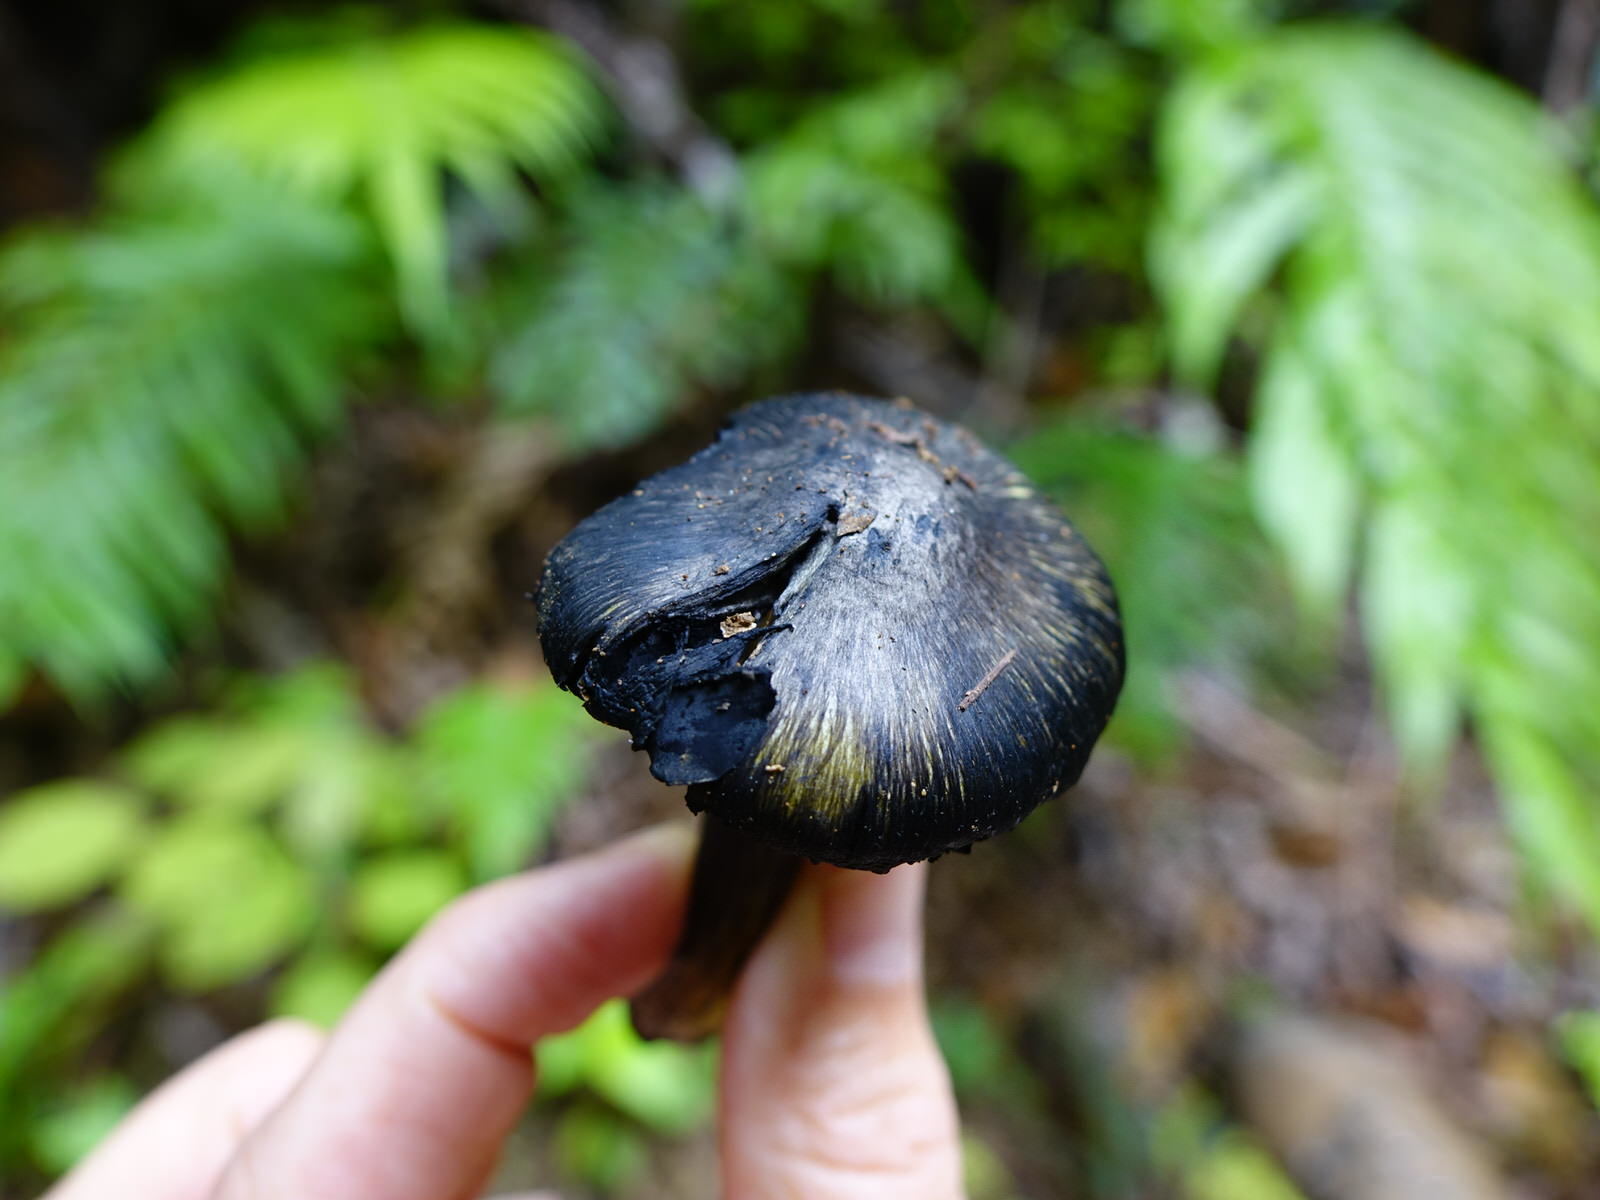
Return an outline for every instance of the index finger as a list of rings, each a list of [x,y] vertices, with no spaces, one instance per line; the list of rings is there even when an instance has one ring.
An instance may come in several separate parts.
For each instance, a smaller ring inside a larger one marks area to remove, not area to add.
[[[388,966],[342,1022],[302,1084],[243,1145],[223,1177],[214,1200],[252,1200],[289,1195],[301,1200],[438,1200],[473,1195],[492,1170],[502,1143],[528,1100],[533,1081],[531,1045],[543,1036],[572,1027],[604,999],[636,990],[665,962],[681,920],[691,844],[687,828],[669,828],[634,837],[604,852],[481,888],[452,905]]]

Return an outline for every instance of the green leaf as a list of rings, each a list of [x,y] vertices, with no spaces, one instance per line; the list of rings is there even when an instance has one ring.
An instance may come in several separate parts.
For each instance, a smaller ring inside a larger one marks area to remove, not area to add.
[[[1212,1143],[1188,1168],[1185,1181],[1190,1200],[1303,1200],[1303,1196],[1266,1151],[1237,1131],[1232,1131]]]
[[[1350,468],[1348,451],[1333,430],[1315,381],[1289,350],[1275,354],[1262,385],[1250,444],[1249,477],[1254,508],[1290,568],[1291,576],[1307,609],[1327,620],[1338,611],[1348,582],[1359,513],[1358,477]]]
[[[283,819],[286,841],[300,852],[319,860],[337,858],[376,824],[387,819],[389,833],[418,837],[425,827],[418,817],[421,801],[416,780],[406,775],[408,763],[402,750],[364,729],[339,735],[315,737],[301,765],[300,775],[284,806]]]
[[[1283,5],[1276,0],[1124,0],[1115,8],[1117,23],[1131,41],[1183,52],[1196,52],[1211,48],[1235,46],[1257,31],[1267,18],[1278,14]]]
[[[1211,214],[1202,235],[1179,227],[1160,227],[1152,248],[1152,274],[1166,283],[1168,294],[1179,299],[1171,311],[1172,356],[1179,373],[1191,380],[1208,382],[1219,369],[1229,334],[1240,319],[1249,296],[1269,279],[1274,268],[1305,231],[1315,213],[1315,180],[1305,170],[1287,167],[1273,173],[1272,179]],[[1176,105],[1193,120],[1205,110],[1198,99],[1188,110]],[[1263,157],[1273,147],[1259,144]],[[1182,280],[1164,277],[1182,271]],[[1239,155],[1237,145],[1228,153]],[[1262,162],[1256,169],[1270,169]]]
[[[950,1072],[952,1083],[960,1096],[972,1095],[1007,1080],[1009,1071],[1013,1071],[1009,1046],[989,1014],[976,1004],[965,999],[946,999],[935,1005],[932,1014],[934,1035]]]
[[[1583,1011],[1567,1013],[1557,1022],[1556,1029],[1564,1056],[1582,1078],[1593,1104],[1600,1108],[1600,1013]]]
[[[1488,757],[1507,796],[1509,821],[1519,846],[1544,879],[1551,881],[1575,903],[1594,928],[1600,929],[1600,832],[1600,813],[1591,794],[1578,785],[1563,757],[1534,731],[1505,720],[1491,721],[1484,732]]]
[[[579,793],[586,775],[594,736],[594,725],[575,698],[546,682],[535,687],[494,684],[468,686],[441,701],[425,715],[416,732],[419,774],[435,795],[437,808],[450,816],[463,830],[474,879],[492,878],[520,868],[541,847],[554,816]]]
[[[661,1041],[645,1042],[633,1030],[624,1001],[607,1002],[573,1032],[543,1041],[538,1048],[541,1094],[560,1095],[584,1086],[633,1118],[657,1132],[684,1134],[702,1126],[709,1118],[714,1102],[713,1058],[704,1050]]]
[[[138,1090],[131,1081],[121,1075],[106,1074],[79,1084],[47,1106],[31,1123],[30,1134],[34,1159],[40,1168],[51,1175],[65,1174],[91,1151],[128,1115],[140,1098]]]
[[[438,328],[447,316],[445,175],[454,176],[492,207],[513,202],[519,169],[549,184],[571,173],[598,138],[602,109],[598,93],[569,47],[549,35],[510,26],[441,24],[388,35],[363,34],[347,41],[273,53],[190,88],[164,110],[125,170],[132,186],[142,194],[229,174],[269,179],[311,199],[352,201],[370,217],[393,263],[403,307],[416,328]]]
[[[1424,766],[1440,763],[1457,737],[1464,689],[1463,668],[1468,665],[1473,614],[1469,567],[1450,561],[1452,548],[1435,527],[1424,524],[1423,507],[1406,503],[1403,497],[1388,496],[1379,504],[1372,520],[1362,598],[1368,633],[1379,664],[1397,741],[1414,763]]]
[[[22,911],[52,908],[77,900],[114,878],[137,848],[145,832],[144,806],[138,795],[110,784],[84,779],[45,785],[13,796],[0,807],[0,906]]]
[[[12,1098],[21,1100],[19,1081],[36,1062],[67,1051],[102,1031],[106,1006],[138,977],[148,963],[149,931],[143,922],[123,911],[94,911],[66,928],[40,951],[24,970],[10,977],[0,993],[0,1117],[5,1113]],[[0,1144],[6,1140],[8,1122],[0,1119]]]
[[[272,727],[259,722],[239,723],[211,718],[167,720],[133,746],[124,761],[133,779],[184,804],[228,814],[246,815],[259,812],[281,798],[303,772],[309,739],[304,730]]]
[[[350,916],[354,930],[369,944],[381,950],[394,950],[406,942],[436,913],[466,889],[468,882],[463,869],[453,856],[436,850],[396,851],[363,861],[352,880]]]
[[[643,1173],[648,1161],[647,1146],[638,1133],[614,1113],[593,1106],[580,1106],[563,1114],[557,1124],[554,1139],[554,1149],[563,1173],[603,1195],[616,1194]]]
[[[1239,1128],[1225,1124],[1225,1114],[1213,1096],[1192,1084],[1184,1086],[1159,1112],[1151,1134],[1154,1160],[1182,1180],[1182,1195],[1191,1200],[1303,1200],[1302,1194],[1261,1146]]]
[[[313,951],[299,958],[286,970],[273,989],[271,1011],[277,1016],[300,1018],[329,1029],[334,1025],[369,983],[376,972],[376,965],[355,953],[336,951]]]
[[[609,1034],[593,1045],[588,1075],[589,1085],[600,1095],[644,1125],[659,1132],[681,1134],[701,1128],[710,1118],[714,1102],[712,1060],[706,1053],[665,1042],[644,1043],[618,1018],[612,1018]]]
[[[985,1139],[974,1131],[964,1130],[961,1135],[960,1152],[965,1193],[971,1200],[1013,1200],[1017,1194],[1014,1177],[1003,1159]]]
[[[311,877],[264,831],[251,825],[224,823],[199,816],[176,820],[152,840],[123,882],[122,893],[130,906],[158,922],[162,934],[158,953],[171,983],[184,991],[203,991],[248,977],[281,958],[305,937],[316,914],[316,894]]]
[[[285,839],[299,854],[322,867],[349,850],[359,834],[381,823],[390,839],[420,836],[423,831],[420,797],[405,753],[370,727],[363,718],[353,682],[343,670],[328,664],[311,664],[281,677],[254,681],[237,689],[226,714],[167,720],[137,742],[125,757],[126,770],[145,786],[190,807],[225,817],[274,810],[280,814]]]

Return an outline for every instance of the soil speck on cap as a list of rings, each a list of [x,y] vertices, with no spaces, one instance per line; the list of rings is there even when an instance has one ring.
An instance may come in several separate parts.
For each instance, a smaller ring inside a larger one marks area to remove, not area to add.
[[[890,442],[901,445],[916,445],[921,439],[915,434],[895,429],[883,422],[875,421],[868,421],[867,428]]]
[[[876,518],[876,514],[862,509],[855,512],[844,514],[839,520],[836,528],[837,536],[842,537],[859,533],[871,526]]]
[[[757,623],[754,613],[746,611],[733,614],[723,619],[720,623],[720,629],[723,637],[728,638],[755,628]]]

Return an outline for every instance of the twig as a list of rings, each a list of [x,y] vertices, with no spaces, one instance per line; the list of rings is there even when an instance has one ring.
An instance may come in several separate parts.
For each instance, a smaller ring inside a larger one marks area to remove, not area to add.
[[[996,680],[1007,667],[1016,659],[1018,651],[1014,648],[1005,653],[1002,657],[980,680],[976,685],[964,694],[958,705],[958,711],[966,711]]]
[[[830,336],[847,368],[860,374],[883,394],[913,397],[922,409],[953,417],[961,413],[980,385],[979,378],[956,360],[937,330],[908,317],[873,324],[862,318],[848,316],[834,320]]]
[[[1013,247],[1002,268],[1000,287],[984,358],[981,384],[971,404],[977,420],[987,428],[1014,428],[1020,425],[1025,412],[1025,401],[1036,367],[1045,290],[1045,277],[1029,259],[1025,249]]]
[[[1591,92],[1597,51],[1600,47],[1600,0],[1564,0],[1555,24],[1542,91],[1545,106],[1558,116],[1567,116],[1583,104]]]
[[[1223,687],[1197,674],[1188,675],[1177,685],[1175,697],[1179,715],[1192,731],[1216,750],[1274,780],[1334,784],[1341,782],[1338,767],[1320,747],[1299,733],[1275,721]]]

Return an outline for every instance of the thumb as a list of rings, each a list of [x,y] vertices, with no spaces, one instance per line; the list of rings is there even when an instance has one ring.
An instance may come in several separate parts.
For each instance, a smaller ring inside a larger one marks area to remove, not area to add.
[[[826,867],[808,869],[780,919],[751,962],[732,1000],[724,1028],[721,1139],[725,1188],[729,1200],[853,1200],[857,1197],[879,1200],[952,1200],[962,1195],[957,1116],[948,1076],[929,1029],[922,984],[921,910],[927,868],[917,864],[881,876]]]

